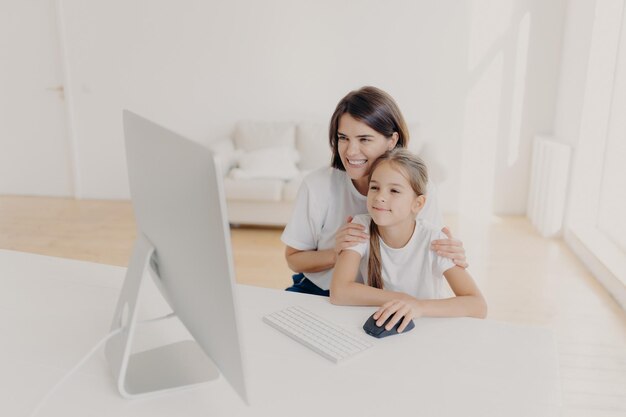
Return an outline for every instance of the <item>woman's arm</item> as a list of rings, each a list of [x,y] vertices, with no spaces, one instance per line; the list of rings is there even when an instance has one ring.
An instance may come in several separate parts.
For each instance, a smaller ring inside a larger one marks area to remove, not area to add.
[[[380,305],[395,299],[409,300],[413,298],[404,293],[388,291],[376,288],[360,283],[356,282],[361,255],[353,250],[344,250],[339,255],[333,273],[330,290],[330,300],[332,304],[347,305]]]
[[[333,268],[336,261],[336,254],[334,249],[322,250],[298,250],[290,246],[286,246],[285,253],[285,257],[289,268],[293,271],[298,273],[301,272],[321,272]]]
[[[369,240],[369,234],[367,233],[364,225],[359,223],[352,223],[353,217],[349,216],[346,220],[346,224],[337,231],[335,237],[335,251],[338,255],[345,249],[353,247],[361,243],[368,242]]]
[[[444,227],[442,231],[447,237],[447,239],[441,239],[433,241],[431,245],[431,250],[435,251],[439,255],[450,259],[458,266],[465,269],[469,266],[466,257],[465,249],[464,249],[462,241],[453,237],[451,232],[448,227]]]
[[[453,237],[450,231],[446,226],[441,229],[448,239],[435,240],[430,248],[441,256],[451,259],[456,265],[466,269],[468,265],[466,258],[465,250],[461,241]],[[427,196],[425,205],[417,216],[426,220],[435,225],[443,226],[443,219],[438,201],[438,191],[435,183],[429,182],[427,185]]]
[[[469,265],[467,261],[464,247],[462,241],[454,237],[448,227],[443,227],[442,232],[446,235],[447,239],[441,239],[433,241],[431,245],[431,250],[435,251],[438,255],[451,259],[456,265],[462,268],[467,268]],[[339,253],[345,249],[352,247],[367,240],[369,237],[363,225],[356,223],[351,223],[353,217],[348,217],[347,223],[338,230],[335,239],[335,252]]]

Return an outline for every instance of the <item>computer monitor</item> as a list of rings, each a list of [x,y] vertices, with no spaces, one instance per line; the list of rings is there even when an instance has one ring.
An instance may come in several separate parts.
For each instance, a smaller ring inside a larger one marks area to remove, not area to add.
[[[125,109],[123,119],[130,190],[137,226],[137,237],[112,324],[113,329],[123,328],[122,332],[107,343],[105,352],[121,394],[125,397],[138,397],[194,385],[219,377],[220,372],[246,403],[247,397],[239,329],[230,236],[221,177],[212,154],[208,149]],[[132,352],[137,322],[137,304],[147,273],[152,276],[166,301],[195,340],[180,342],[137,353]]]

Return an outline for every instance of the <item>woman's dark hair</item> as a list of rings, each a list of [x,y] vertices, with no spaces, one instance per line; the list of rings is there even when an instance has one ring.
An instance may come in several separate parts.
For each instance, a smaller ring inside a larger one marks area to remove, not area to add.
[[[387,93],[375,87],[366,86],[347,94],[338,104],[331,118],[329,130],[329,139],[332,152],[331,167],[346,171],[338,152],[338,131],[339,121],[342,115],[348,113],[355,119],[364,123],[387,138],[391,137],[394,133],[398,132],[398,139],[395,148],[406,148],[409,140],[409,133],[404,119],[394,99]]]
[[[418,196],[426,194],[428,181],[428,172],[427,167],[423,160],[406,149],[395,149],[388,151],[376,160],[372,166],[369,176],[368,182],[371,181],[372,176],[378,166],[384,163],[389,164],[404,176],[409,183],[414,193]],[[380,248],[380,233],[377,225],[372,220],[370,223],[370,240],[368,266],[368,285],[377,288],[383,289],[382,266]]]

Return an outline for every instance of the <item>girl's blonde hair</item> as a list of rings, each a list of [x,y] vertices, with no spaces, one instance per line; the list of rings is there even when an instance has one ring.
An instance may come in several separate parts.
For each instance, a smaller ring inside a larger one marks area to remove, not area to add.
[[[378,166],[384,163],[388,163],[405,177],[413,190],[417,196],[425,195],[426,193],[428,178],[427,168],[423,160],[406,149],[398,148],[394,148],[381,156],[373,164],[370,172],[368,181],[371,181],[372,176]],[[368,262],[368,285],[377,288],[383,289],[382,269],[380,249],[380,235],[378,227],[373,220],[370,223],[370,252]]]

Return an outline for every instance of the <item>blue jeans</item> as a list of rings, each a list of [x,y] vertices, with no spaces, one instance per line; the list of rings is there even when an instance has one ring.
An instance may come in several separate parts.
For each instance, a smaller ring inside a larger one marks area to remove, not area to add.
[[[331,291],[322,289],[316,285],[302,274],[303,273],[293,274],[292,279],[294,283],[293,285],[285,289],[285,291],[296,292],[328,297]]]

